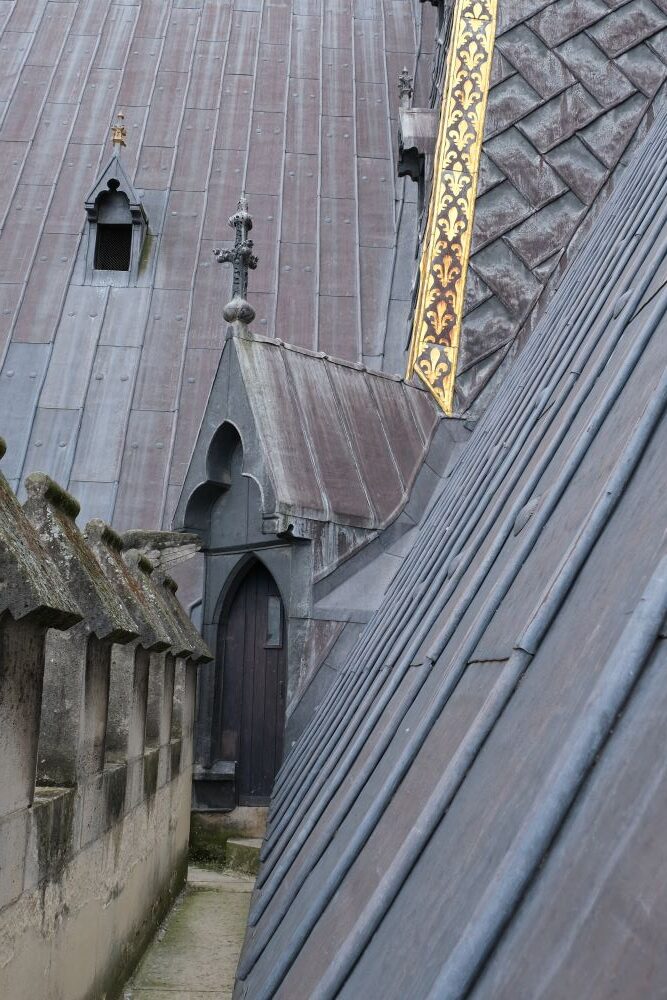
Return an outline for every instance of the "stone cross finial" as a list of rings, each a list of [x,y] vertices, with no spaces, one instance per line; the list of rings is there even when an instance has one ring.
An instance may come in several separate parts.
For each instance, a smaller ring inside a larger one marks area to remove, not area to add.
[[[124,114],[121,110],[117,115],[116,122],[110,126],[112,137],[111,141],[113,146],[126,147],[127,129],[124,125]]]
[[[405,66],[399,76],[398,86],[399,90],[399,99],[400,107],[409,107],[414,90],[414,80]]]
[[[237,210],[229,219],[229,226],[235,229],[235,243],[232,249],[213,249],[213,253],[216,257],[219,263],[231,263],[233,267],[233,298],[222,311],[226,321],[231,323],[237,320],[245,324],[250,323],[255,316],[255,312],[246,300],[248,280],[248,270],[257,268],[258,258],[253,252],[253,240],[247,237],[253,225],[246,198],[243,194],[238,203]]]

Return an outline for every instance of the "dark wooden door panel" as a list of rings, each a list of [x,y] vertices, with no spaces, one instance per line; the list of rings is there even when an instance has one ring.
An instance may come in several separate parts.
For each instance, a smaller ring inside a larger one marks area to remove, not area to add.
[[[222,680],[219,754],[222,759],[236,761],[236,792],[238,801],[243,803],[268,799],[282,756],[285,709],[286,645],[284,614],[277,586],[267,570],[256,562],[242,578],[220,623],[219,649],[220,665],[218,676]]]

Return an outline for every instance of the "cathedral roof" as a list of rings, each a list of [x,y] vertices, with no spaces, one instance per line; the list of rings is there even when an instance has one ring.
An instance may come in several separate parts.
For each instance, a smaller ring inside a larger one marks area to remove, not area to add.
[[[667,171],[667,115],[662,115],[632,161],[500,392],[481,420],[419,527],[418,538],[375,615],[343,664],[328,699],[287,760],[278,777],[239,975],[238,997],[473,997],[653,995],[667,976],[664,951],[657,943],[667,906],[664,883],[655,876],[664,867],[665,763],[667,564],[665,513],[667,426],[667,250],[664,188]]]

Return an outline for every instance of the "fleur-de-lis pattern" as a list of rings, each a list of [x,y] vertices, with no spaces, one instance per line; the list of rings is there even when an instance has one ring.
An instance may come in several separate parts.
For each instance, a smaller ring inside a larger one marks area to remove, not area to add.
[[[474,213],[474,206],[495,29],[497,0],[457,0],[453,17],[447,69],[434,167],[434,178],[420,269],[420,282],[408,366],[408,378],[415,372],[424,381],[446,413],[452,412],[459,339]]]

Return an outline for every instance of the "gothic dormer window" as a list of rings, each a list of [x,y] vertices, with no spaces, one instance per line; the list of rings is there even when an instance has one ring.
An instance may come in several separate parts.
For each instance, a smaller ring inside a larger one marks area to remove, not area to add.
[[[97,221],[94,258],[94,270],[110,270],[129,271],[131,262],[132,236],[132,219],[128,197],[119,188],[119,180],[113,179],[108,182],[109,190],[100,194],[97,200]]]
[[[85,201],[88,226],[88,241],[86,257],[86,283],[95,284],[132,285],[137,283],[143,246],[148,227],[148,220],[140,199],[128,177],[121,162],[119,153],[115,152]]]

